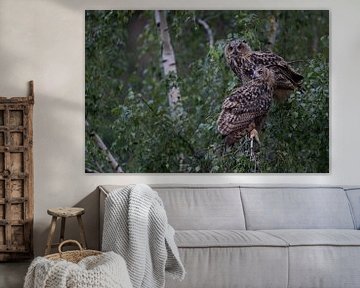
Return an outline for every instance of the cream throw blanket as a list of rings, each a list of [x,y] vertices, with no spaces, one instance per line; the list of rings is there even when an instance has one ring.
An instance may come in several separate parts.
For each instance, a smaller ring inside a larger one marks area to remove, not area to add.
[[[83,259],[77,264],[62,260],[58,261],[50,260],[43,257],[38,257],[34,259],[29,268],[25,278],[24,288],[87,288],[91,287],[104,288],[132,288],[132,287],[124,259],[120,256],[112,252],[111,252],[96,256],[90,256]]]
[[[113,251],[121,255],[126,261],[131,281],[134,288],[160,288],[165,287],[165,271],[169,273],[176,279],[184,279],[185,272],[179,256],[178,249],[174,241],[174,229],[168,224],[166,213],[164,209],[162,201],[156,191],[152,190],[149,186],[142,184],[123,187],[109,194],[105,201],[105,207],[104,224],[102,246],[102,251]]]

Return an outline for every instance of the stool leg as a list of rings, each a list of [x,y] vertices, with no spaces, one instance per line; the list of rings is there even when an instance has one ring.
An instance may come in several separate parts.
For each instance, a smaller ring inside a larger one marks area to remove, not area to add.
[[[45,254],[46,255],[50,254],[51,250],[52,239],[53,239],[54,234],[56,226],[57,217],[55,216],[53,216],[51,222],[51,224],[46,247]]]
[[[66,218],[64,217],[62,217],[61,220],[61,226],[60,237],[60,241],[59,243],[63,242],[64,240],[65,226],[66,222]]]
[[[83,248],[86,249],[87,247],[86,241],[85,234],[84,226],[82,220],[81,215],[78,215],[77,218],[80,228],[80,235]]]

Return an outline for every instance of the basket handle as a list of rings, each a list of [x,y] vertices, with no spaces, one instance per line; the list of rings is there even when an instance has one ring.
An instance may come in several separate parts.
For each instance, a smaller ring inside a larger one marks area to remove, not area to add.
[[[80,252],[84,251],[83,250],[82,246],[81,245],[78,241],[74,240],[66,240],[62,242],[61,242],[58,248],[58,251],[61,256],[63,252],[62,249],[63,245],[67,244],[68,243],[76,244],[79,248]]]

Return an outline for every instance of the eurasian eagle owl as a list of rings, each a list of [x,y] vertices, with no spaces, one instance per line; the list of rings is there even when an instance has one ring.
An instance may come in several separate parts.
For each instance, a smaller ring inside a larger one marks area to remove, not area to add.
[[[217,121],[218,130],[225,138],[225,143],[229,146],[233,145],[236,142],[242,137],[249,134],[251,138],[255,138],[258,142],[257,129],[261,129],[261,126],[270,108],[272,102],[274,89],[276,81],[274,70],[261,66],[252,71],[251,80],[247,81],[243,86],[234,89],[228,97],[224,101],[222,105],[222,110]]]
[[[260,66],[266,66],[274,72],[275,76],[274,99],[281,101],[286,100],[291,93],[296,89],[301,88],[301,83],[303,79],[303,76],[296,72],[282,57],[270,52],[263,52],[253,51],[247,43],[246,41],[236,39],[231,41],[226,45],[224,53],[228,64],[236,75],[240,78],[243,84],[251,80],[254,71]]]

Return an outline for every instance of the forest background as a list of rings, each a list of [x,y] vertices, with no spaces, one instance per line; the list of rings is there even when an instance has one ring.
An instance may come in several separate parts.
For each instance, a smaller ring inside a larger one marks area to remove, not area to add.
[[[85,47],[86,52],[85,87],[86,116],[85,163],[86,172],[167,173],[185,172],[190,173],[329,173],[329,11],[267,11],[141,11],[99,10],[86,12]],[[233,147],[224,148],[224,140],[218,132],[216,123],[223,101],[240,82],[226,63],[224,56],[224,47],[228,41],[235,38],[245,39],[254,50],[273,51],[284,58],[304,76],[304,92],[295,91],[284,103],[273,103],[264,127],[260,132],[261,145],[256,153],[256,164],[250,157],[249,141],[245,138]],[[167,40],[171,45],[171,50],[176,60],[176,71],[164,72],[164,52],[167,48]],[[179,101],[169,101],[169,94],[175,88]],[[168,27],[168,39],[164,39],[164,31],[158,27]]]

